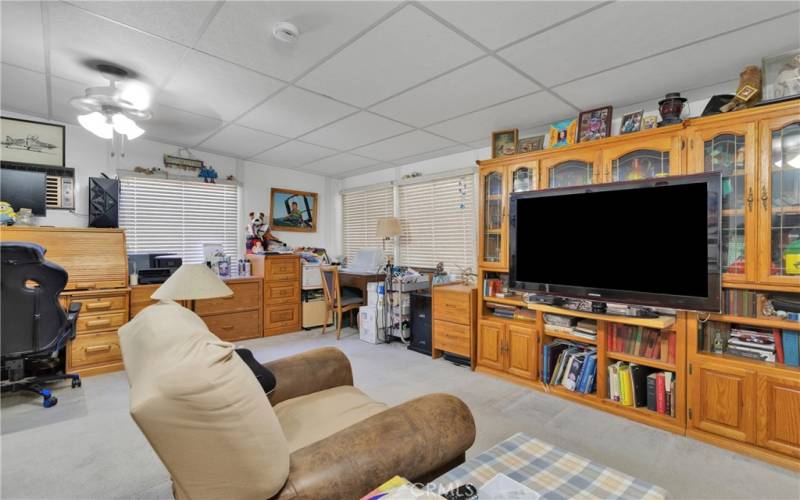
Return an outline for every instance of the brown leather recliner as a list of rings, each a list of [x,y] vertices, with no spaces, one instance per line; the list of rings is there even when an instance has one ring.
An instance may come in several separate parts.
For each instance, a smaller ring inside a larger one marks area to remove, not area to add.
[[[462,401],[445,393],[427,395],[390,408],[353,387],[352,371],[347,357],[336,348],[317,349],[264,364],[275,374],[277,386],[267,399],[253,374],[233,350],[234,346],[215,337],[196,314],[174,303],[149,306],[120,330],[122,351],[131,389],[131,414],[171,475],[176,499],[359,498],[396,474],[416,482],[427,482],[464,461],[464,452],[474,443],[475,427],[472,414]]]

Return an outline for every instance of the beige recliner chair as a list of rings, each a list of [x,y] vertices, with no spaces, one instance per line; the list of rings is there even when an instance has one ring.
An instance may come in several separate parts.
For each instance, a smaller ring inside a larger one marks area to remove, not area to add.
[[[120,329],[122,353],[131,389],[131,415],[172,476],[174,495],[178,499],[358,498],[396,474],[417,482],[427,482],[462,462],[476,435],[471,411],[457,398],[443,394],[431,394],[391,408],[373,400],[352,386],[352,372],[346,356],[336,348],[318,349],[265,364],[275,375],[278,384],[268,399],[252,372],[234,351],[234,345],[217,339],[196,314],[174,303],[151,305]]]

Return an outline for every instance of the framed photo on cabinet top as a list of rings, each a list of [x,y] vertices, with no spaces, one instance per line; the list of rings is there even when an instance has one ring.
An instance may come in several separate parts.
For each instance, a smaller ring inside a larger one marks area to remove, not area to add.
[[[533,137],[520,139],[518,144],[517,151],[519,153],[525,153],[539,150],[543,149],[544,141],[544,135],[541,135]]]
[[[775,56],[763,58],[762,65],[763,97],[764,101],[780,100],[795,97],[800,97],[800,49],[796,49]]]
[[[517,150],[518,136],[518,129],[509,129],[507,130],[497,131],[492,133],[492,157],[494,158],[516,154]]]
[[[612,112],[612,106],[604,107],[586,111],[580,113],[578,122],[578,142],[583,142],[605,138],[610,135]]]
[[[643,110],[639,110],[631,113],[624,114],[620,126],[620,134],[625,134],[635,132],[641,130],[643,114]]]

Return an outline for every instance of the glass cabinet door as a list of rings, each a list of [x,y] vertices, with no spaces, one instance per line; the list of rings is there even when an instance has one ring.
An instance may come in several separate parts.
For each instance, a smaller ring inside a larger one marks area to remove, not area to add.
[[[748,208],[752,213],[753,205],[753,190],[748,181],[748,174],[745,163],[745,135],[728,133],[715,136],[703,142],[703,171],[708,172],[722,172],[722,186],[721,267],[724,273],[743,276],[746,272],[746,221]],[[745,207],[746,202],[749,206]]]
[[[778,120],[774,120],[762,129],[762,148],[768,148],[768,154],[761,154],[766,161],[761,164],[761,180],[758,196],[762,216],[759,221],[760,237],[768,246],[761,251],[761,275],[766,281],[796,285],[800,285],[800,123],[790,123],[779,126],[771,126]]]
[[[509,189],[509,193],[513,193],[534,190],[538,189],[538,170],[535,166],[535,161],[533,164],[519,165],[511,166],[509,178],[510,182]]]
[[[611,171],[611,182],[629,181],[650,178],[668,176],[670,172],[670,152],[647,149],[642,149],[630,152],[616,159],[612,160]]]
[[[593,164],[589,162],[577,160],[567,160],[550,167],[548,175],[548,188],[555,188],[585,185],[593,183],[594,171]]]
[[[505,216],[506,189],[504,185],[505,181],[503,167],[485,172],[481,174],[481,186],[483,225],[481,232],[481,259],[483,264],[496,267],[505,267],[504,232],[506,227]]]

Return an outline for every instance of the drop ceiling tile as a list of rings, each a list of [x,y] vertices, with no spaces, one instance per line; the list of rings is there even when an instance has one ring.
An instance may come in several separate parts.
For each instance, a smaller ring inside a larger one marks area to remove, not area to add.
[[[353,153],[378,160],[388,161],[423,153],[455,145],[453,141],[436,136],[427,132],[417,130],[356,149]]]
[[[395,7],[396,2],[285,2],[226,2],[210,24],[197,46],[200,50],[286,80],[294,79],[333,52],[337,48],[377,21]],[[281,42],[272,36],[272,25],[283,21],[294,23],[300,31],[299,39],[294,45]]]
[[[451,146],[441,149],[398,159],[392,162],[396,165],[401,166],[436,158],[447,156],[458,153],[469,151],[470,147],[462,145],[454,145],[456,146]]]
[[[435,76],[482,55],[483,51],[440,23],[413,6],[407,6],[299,80],[298,85],[358,106],[367,106]]]
[[[356,169],[344,171],[331,176],[338,179],[342,179],[359,175],[376,172],[389,169],[395,168],[395,166],[391,164],[386,163],[378,164]]]
[[[4,1],[0,3],[0,15],[2,31],[0,35],[0,57],[1,61],[41,72],[45,71],[45,63],[43,43],[42,14],[42,5],[38,2]]]
[[[218,132],[207,140],[198,145],[198,148],[204,149],[240,158],[249,158],[267,149],[286,141],[286,138],[281,137],[252,129],[233,124]]]
[[[332,124],[303,136],[303,141],[339,150],[347,150],[387,138],[411,130],[411,128],[368,112],[361,112],[343,119]]]
[[[357,109],[328,98],[294,87],[288,87],[259,106],[240,119],[238,123],[253,128],[288,137],[297,137],[314,129],[355,112]]]
[[[17,111],[28,112],[38,115],[48,115],[46,82],[44,74],[13,66],[2,64],[2,73],[0,77],[0,99],[4,108]]]
[[[183,146],[193,146],[210,135],[223,124],[220,120],[201,116],[163,105],[160,105],[151,110],[153,115],[151,119],[138,124],[146,130],[145,137],[162,142]]]
[[[138,29],[188,45],[194,43],[205,20],[214,8],[214,2],[206,1],[86,1],[72,2],[80,7]]]
[[[113,22],[102,19],[70,5],[60,3],[48,3],[50,34],[51,73],[56,76],[75,81],[87,82],[95,85],[108,83],[97,71],[86,67],[84,63],[90,60],[100,60],[113,62],[137,73],[140,81],[152,85],[160,85],[166,77],[178,64],[186,49],[180,45],[125,27]]]
[[[468,143],[479,140],[483,137],[490,138],[493,131],[511,128],[523,129],[542,124],[551,123],[555,121],[577,115],[576,111],[553,96],[545,92],[519,98],[515,100],[444,122],[427,128],[427,130],[463,143]]]
[[[666,93],[711,85],[738,75],[744,67],[759,61],[766,54],[775,54],[800,46],[800,32],[796,29],[800,24],[800,16],[795,13],[733,33],[612,70],[554,88],[555,92],[581,108],[588,109],[609,104],[620,106],[647,101],[654,102]],[[691,110],[695,114],[702,110]]]
[[[208,55],[191,51],[181,63],[177,71],[163,90],[158,93],[157,100],[162,103],[209,117],[230,121],[239,116],[284,86],[282,82]]]
[[[273,148],[254,157],[255,160],[274,166],[288,168],[295,167],[306,164],[337,153],[337,151],[330,149],[298,141],[291,141]]]
[[[345,153],[334,156],[321,159],[303,166],[300,170],[328,176],[336,175],[341,173],[347,171],[374,165],[376,162],[373,160],[350,154]]]
[[[423,126],[533,92],[541,88],[504,64],[491,57],[487,57],[478,61],[396,96],[373,107],[370,111],[417,126]]]
[[[503,1],[482,2],[472,1],[434,1],[424,2],[425,6],[479,42],[493,50],[523,37],[542,30],[591,8],[599,2],[537,1],[533,2]]]
[[[82,113],[70,105],[70,99],[83,95],[87,85],[55,77],[51,77],[51,93],[52,119],[70,123],[77,124],[77,116]],[[147,128],[144,124],[148,122],[142,122],[142,127]]]
[[[616,2],[505,49],[498,54],[547,86],[562,83],[666,50],[797,9],[797,2],[731,2],[698,1],[694,2]],[[726,59],[729,51],[713,54],[712,59]],[[681,21],[674,23],[657,21],[676,17]],[[760,62],[760,57],[752,62]]]

